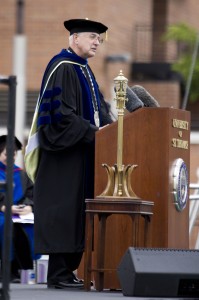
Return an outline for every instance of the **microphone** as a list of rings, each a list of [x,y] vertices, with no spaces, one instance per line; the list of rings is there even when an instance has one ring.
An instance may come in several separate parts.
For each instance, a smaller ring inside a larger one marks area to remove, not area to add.
[[[126,95],[126,96],[128,100],[127,102],[126,100],[126,109],[130,112],[132,112],[138,109],[143,107],[144,105],[144,103],[138,98],[140,97],[136,95],[136,94],[131,88],[127,86]]]
[[[157,101],[153,96],[149,94],[145,88],[139,85],[135,85],[131,87],[131,89],[139,98],[143,103],[145,107],[160,107],[159,103]]]

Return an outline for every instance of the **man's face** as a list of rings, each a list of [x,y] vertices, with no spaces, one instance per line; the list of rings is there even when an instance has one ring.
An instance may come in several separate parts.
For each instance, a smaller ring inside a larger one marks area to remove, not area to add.
[[[75,37],[75,42],[77,50],[79,56],[85,59],[92,57],[94,57],[96,53],[98,47],[103,41],[100,37],[100,35],[96,33],[90,32],[85,32],[81,33],[75,34],[74,39]]]
[[[7,156],[6,149],[4,149],[0,154],[0,162],[1,162],[5,165],[7,165]],[[14,151],[14,162],[16,158],[16,153],[18,152]]]

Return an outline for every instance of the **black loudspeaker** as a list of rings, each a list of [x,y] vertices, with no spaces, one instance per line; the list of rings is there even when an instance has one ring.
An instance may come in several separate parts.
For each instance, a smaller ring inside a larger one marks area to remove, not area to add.
[[[137,248],[129,247],[119,265],[117,271],[122,290],[124,296],[161,297],[187,297],[199,299],[199,251],[195,250],[164,249],[148,248]]]

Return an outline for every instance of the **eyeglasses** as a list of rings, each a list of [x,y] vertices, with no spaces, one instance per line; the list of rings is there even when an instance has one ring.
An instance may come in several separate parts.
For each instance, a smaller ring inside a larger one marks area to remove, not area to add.
[[[103,38],[102,38],[98,35],[94,33],[90,33],[89,35],[85,35],[93,42],[96,41],[98,41],[100,45],[101,44],[103,43]],[[77,35],[82,34],[86,34],[84,33],[77,33]]]
[[[99,43],[102,44],[103,42],[103,37],[102,39],[99,35],[92,33],[89,35],[89,38],[93,41],[97,41],[97,39]]]

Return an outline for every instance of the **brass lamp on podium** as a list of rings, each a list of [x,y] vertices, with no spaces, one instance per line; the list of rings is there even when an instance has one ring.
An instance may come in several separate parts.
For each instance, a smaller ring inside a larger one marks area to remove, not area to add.
[[[103,198],[108,197],[108,198],[112,197],[117,198],[131,198],[139,199],[132,189],[131,184],[131,174],[133,170],[138,165],[123,165],[122,161],[123,159],[123,122],[125,106],[125,102],[129,100],[126,97],[126,92],[128,81],[124,76],[121,70],[118,76],[114,80],[116,96],[115,100],[116,102],[116,106],[118,113],[118,120],[117,153],[117,163],[113,166],[109,166],[105,163],[101,165],[106,169],[108,176],[108,180],[107,185],[103,193],[98,196]]]

